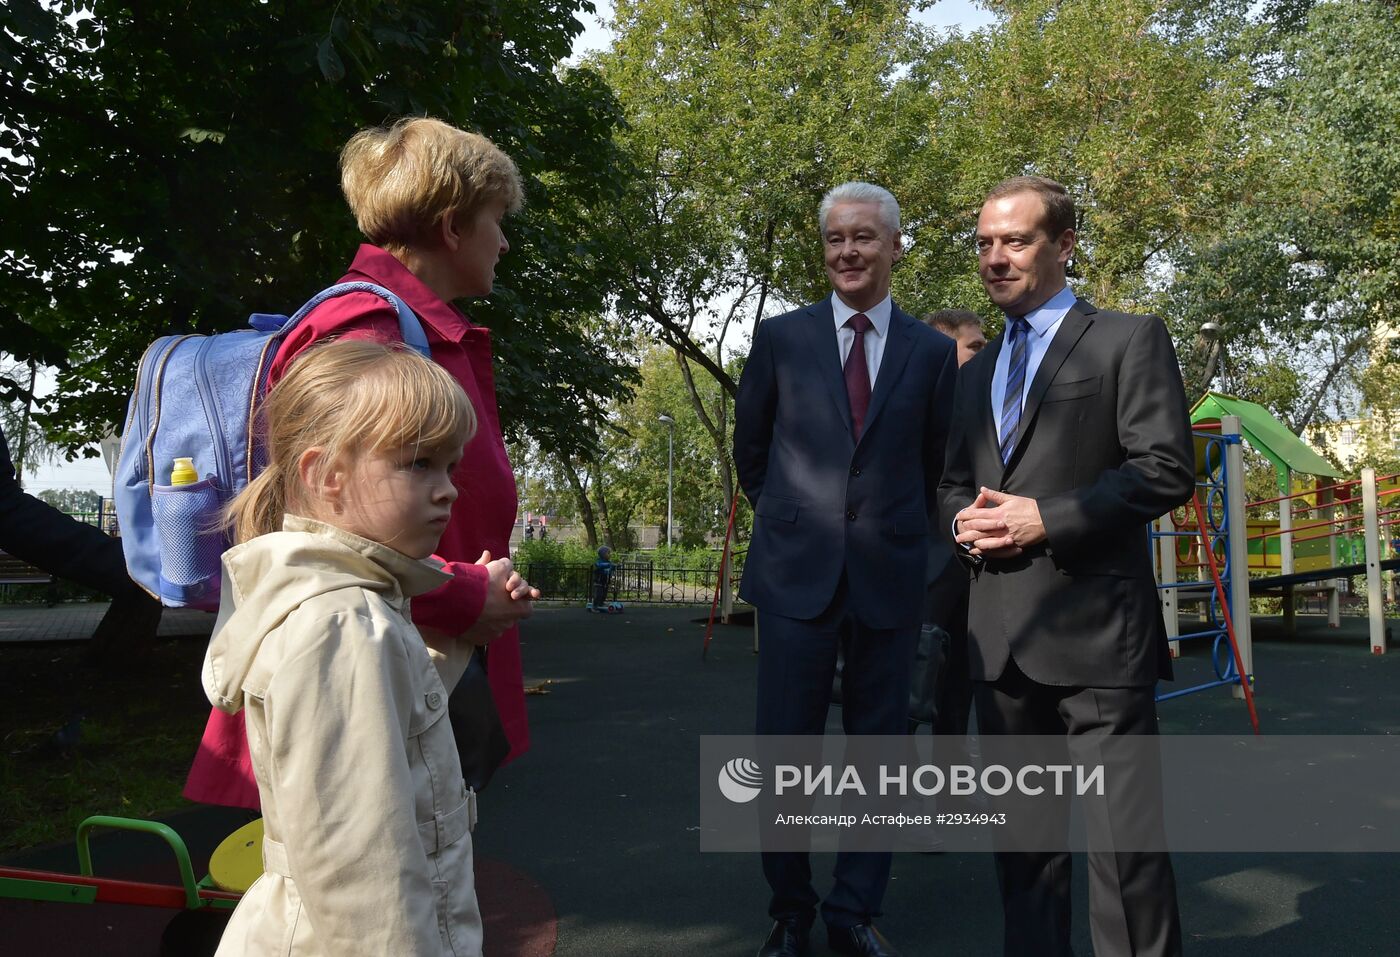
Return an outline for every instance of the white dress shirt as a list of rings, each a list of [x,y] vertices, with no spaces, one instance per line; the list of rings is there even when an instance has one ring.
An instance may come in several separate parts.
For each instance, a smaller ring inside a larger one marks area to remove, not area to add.
[[[892,310],[892,298],[888,295],[879,303],[867,310],[856,310],[844,303],[837,294],[833,293],[831,299],[838,340],[840,362],[843,369],[855,339],[855,332],[844,324],[853,316],[862,311],[870,321],[873,327],[864,334],[865,355],[872,391],[885,347]]]
[[[1064,317],[1073,306],[1077,298],[1070,288],[1065,287],[1039,307],[1027,313],[1024,317],[1029,325],[1026,346],[1027,351],[1025,376],[1021,399],[1022,410],[1038,369]],[[990,398],[995,427],[995,435],[1001,435],[1001,419],[1011,361],[1010,328],[1012,319],[1008,315],[1006,336],[998,354],[991,386]]]

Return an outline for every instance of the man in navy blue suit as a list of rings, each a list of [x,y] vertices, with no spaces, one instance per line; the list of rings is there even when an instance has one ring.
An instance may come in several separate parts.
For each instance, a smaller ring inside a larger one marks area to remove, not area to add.
[[[824,731],[838,649],[844,654],[842,719],[847,734],[903,734],[906,728],[910,665],[921,622],[929,544],[945,448],[956,364],[954,343],[893,305],[889,292],[892,268],[902,255],[898,204],[889,192],[869,183],[847,183],[828,191],[819,208],[826,271],[835,293],[816,304],[766,320],[758,326],[736,399],[734,454],[740,482],[755,511],[754,528],[739,594],[758,608],[759,644],[757,734],[819,734]],[[897,954],[873,925],[889,878],[891,854],[841,852],[837,857],[834,887],[820,907],[835,952],[874,957]],[[760,957],[805,955],[818,903],[806,852],[762,854],[774,926],[759,952]]]

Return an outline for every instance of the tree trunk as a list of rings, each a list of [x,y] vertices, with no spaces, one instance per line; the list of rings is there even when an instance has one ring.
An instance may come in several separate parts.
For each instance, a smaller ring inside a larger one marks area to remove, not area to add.
[[[606,536],[606,544],[615,550],[619,548],[623,541],[618,535],[612,524],[612,520],[607,506],[606,495],[600,463],[595,459],[590,464],[591,481],[597,505],[598,515]]]
[[[20,488],[24,489],[24,472],[29,446],[30,419],[33,402],[33,393],[36,381],[37,363],[32,357],[28,362],[30,375],[24,410],[21,420],[18,450],[15,459],[16,480]]]
[[[718,407],[712,417],[700,397],[685,355],[676,349],[675,354],[693,407],[702,425],[710,436],[715,446],[725,500],[723,504],[724,516],[727,520],[728,508],[734,493],[734,481],[730,456],[727,422],[728,414],[728,396],[721,391]]]
[[[563,470],[576,499],[585,530],[587,546],[591,549],[596,549],[598,545],[597,530],[593,508],[583,482],[574,469],[572,462],[566,461],[563,465]]]

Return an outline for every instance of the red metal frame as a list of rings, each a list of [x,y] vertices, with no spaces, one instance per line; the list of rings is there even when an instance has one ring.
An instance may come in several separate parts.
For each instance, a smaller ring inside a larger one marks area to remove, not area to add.
[[[724,577],[729,574],[729,559],[731,552],[731,538],[736,515],[740,492],[736,492],[731,501],[731,507],[725,534],[720,567],[720,574],[717,578],[713,600],[702,649],[702,660],[706,657],[712,638],[718,603],[721,592]]]
[[[96,888],[96,902],[160,907],[181,910],[188,908],[186,892],[183,887],[149,883],[0,866],[0,878],[45,882],[64,885]],[[199,888],[198,895],[200,900],[236,903],[242,895],[209,889]]]
[[[1192,501],[1203,546],[1219,600],[1220,607],[1225,620],[1227,637],[1232,653],[1243,690],[1254,734],[1258,736],[1261,732],[1249,676],[1245,671],[1238,647],[1232,615],[1204,519],[1199,492],[1193,492]],[[1236,570],[1234,574],[1247,573],[1243,570]]]

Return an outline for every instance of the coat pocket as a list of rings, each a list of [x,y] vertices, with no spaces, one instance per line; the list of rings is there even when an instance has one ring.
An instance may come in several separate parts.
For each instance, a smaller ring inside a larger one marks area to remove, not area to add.
[[[1100,392],[1102,383],[1102,376],[1095,376],[1084,379],[1060,383],[1052,383],[1046,390],[1042,402],[1047,403],[1076,399],[1096,395]]]
[[[799,500],[766,494],[761,494],[755,508],[755,514],[764,518],[791,523],[796,521],[800,505]]]
[[[416,820],[425,853],[432,854],[451,842],[451,833],[465,833],[468,810],[464,808],[464,787],[460,761],[451,724],[447,719],[448,707],[447,693],[434,671],[419,689],[419,696],[410,719],[409,734],[410,764],[414,779]]]

